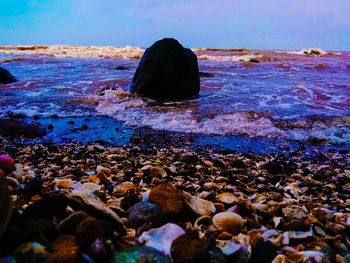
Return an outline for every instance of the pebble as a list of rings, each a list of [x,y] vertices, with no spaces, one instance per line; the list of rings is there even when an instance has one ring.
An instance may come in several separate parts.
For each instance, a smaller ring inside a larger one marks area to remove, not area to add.
[[[62,255],[51,258],[52,262],[66,256],[66,262],[74,262],[76,255],[81,259],[98,262],[126,262],[145,257],[156,262],[180,261],[185,262],[206,262],[208,258],[212,262],[284,262],[288,260],[311,262],[340,262],[349,256],[348,231],[350,223],[348,195],[349,191],[350,159],[349,152],[327,152],[314,159],[297,152],[290,156],[257,155],[208,151],[191,147],[187,150],[172,148],[153,148],[145,151],[142,146],[111,147],[97,143],[87,144],[55,145],[37,144],[12,146],[5,138],[0,144],[0,149],[16,149],[10,152],[16,155],[16,171],[5,178],[4,169],[2,177],[8,184],[7,190],[11,195],[14,208],[13,217],[0,240],[0,258],[7,256],[15,258],[14,250],[24,243],[36,241],[36,247],[47,247],[45,256],[59,250],[56,241],[67,239],[64,243],[73,249],[72,256]],[[164,234],[153,229],[164,229],[169,222],[179,229],[186,229],[185,234],[176,238],[169,257],[161,253],[163,246],[156,250],[139,244],[139,237],[144,233],[155,233],[160,238],[149,239],[148,245],[162,239]],[[29,196],[19,189],[33,188]],[[35,187],[36,179],[41,186],[41,190]],[[0,197],[0,206],[5,199]],[[17,237],[14,243],[12,237]]]
[[[234,235],[237,235],[242,232],[244,226],[246,222],[240,215],[232,212],[222,212],[214,215],[212,219],[213,223],[213,225],[222,231],[226,231]]]
[[[90,217],[88,214],[83,211],[76,211],[71,214],[66,218],[59,223],[59,230],[63,233],[69,235],[75,235],[78,227],[81,222]]]
[[[15,169],[15,163],[13,159],[9,156],[4,154],[0,154],[0,169],[6,174],[7,174],[11,172]]]
[[[162,184],[157,186],[152,189],[149,195],[149,202],[150,202],[157,205],[161,210],[166,217],[171,218],[178,218],[183,212],[185,206],[183,200],[182,201],[183,198],[181,194],[177,189],[177,188],[168,184]]]
[[[99,220],[98,220],[94,218],[87,218],[79,224],[76,230],[76,240],[79,245],[83,250],[89,250],[91,245],[96,239],[104,237],[103,236],[103,229],[102,225]]]
[[[158,206],[149,202],[145,201],[136,204],[132,207],[127,210],[127,214],[129,222],[129,225],[134,228],[137,229],[146,223],[151,223],[153,227],[157,227],[161,225],[162,221],[162,215],[161,211]]]
[[[52,243],[51,250],[52,251],[45,259],[45,263],[74,263],[78,261],[79,254],[80,250],[78,245],[74,236],[70,235],[61,235],[57,240]]]

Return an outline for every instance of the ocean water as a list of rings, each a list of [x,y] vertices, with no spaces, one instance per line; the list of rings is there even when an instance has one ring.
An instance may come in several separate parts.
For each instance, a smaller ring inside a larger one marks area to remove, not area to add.
[[[201,77],[201,91],[198,98],[186,101],[158,102],[129,94],[129,85],[144,49],[129,47],[122,48],[106,47],[36,46],[38,47],[0,47],[0,66],[10,70],[19,81],[8,85],[0,85],[0,118],[31,118],[37,114],[43,123],[58,122],[74,118],[84,118],[91,120],[105,118],[117,122],[121,129],[131,129],[145,128],[156,131],[224,137],[229,136],[238,136],[257,141],[264,140],[282,140],[301,143],[312,141],[322,141],[328,145],[350,145],[350,52],[326,52],[315,49],[300,51],[266,51],[238,49],[227,50],[211,49],[193,49],[199,60],[199,70],[210,76]],[[126,70],[116,70],[116,66],[124,66]]]

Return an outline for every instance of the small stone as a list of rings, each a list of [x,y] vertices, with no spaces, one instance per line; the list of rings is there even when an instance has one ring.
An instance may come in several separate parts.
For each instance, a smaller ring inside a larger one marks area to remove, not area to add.
[[[22,194],[29,198],[34,195],[39,194],[41,194],[43,188],[43,184],[41,179],[37,177],[35,177],[31,179],[25,184],[21,186],[17,191],[17,192]]]
[[[163,184],[157,186],[152,189],[149,195],[149,201],[154,204],[155,204],[159,207],[166,217],[175,218],[179,216],[180,216],[183,211],[185,206],[183,201],[183,197],[176,187],[167,184]]]
[[[266,170],[271,174],[275,175],[284,173],[284,166],[277,161],[273,161],[269,162],[266,166]]]
[[[218,188],[217,184],[216,184],[212,182],[206,182],[208,183],[204,183],[203,186],[204,190],[208,191],[217,189]]]
[[[132,207],[128,209],[127,213],[129,221],[130,226],[136,229],[137,229],[144,224],[149,222],[152,223],[152,227],[159,227],[162,221],[162,214],[158,206],[149,202],[145,201],[136,204]]]
[[[63,178],[64,179],[55,178],[54,183],[55,181],[55,186],[58,187],[65,188],[69,188],[73,186],[74,182],[72,179],[68,178],[67,179]]]
[[[112,259],[111,258],[110,263],[116,263],[131,262],[129,263],[136,262],[134,263],[138,262],[163,263],[168,263],[172,262],[169,257],[164,256],[162,253],[157,250],[153,248],[149,247],[137,246],[139,247],[133,247],[128,249],[115,252]]]
[[[91,244],[90,248],[89,253],[93,259],[97,262],[105,262],[109,261],[110,258],[113,251],[113,245],[112,243],[107,241],[104,239],[97,239]]]
[[[105,172],[101,171],[95,176],[99,179],[100,183],[104,184],[108,184],[110,181]]]
[[[227,192],[223,192],[223,193],[216,195],[216,200],[217,200],[223,203],[228,204],[232,204],[236,202],[239,202],[239,198],[238,198],[232,193]]]
[[[8,155],[4,155],[0,154],[0,169],[2,169],[3,170],[6,175],[15,169],[15,163],[13,159],[9,156]]]
[[[189,232],[191,233],[186,232],[186,233],[180,236],[174,240],[171,246],[171,255],[172,259],[176,262],[181,262],[185,263],[198,262],[211,263],[211,256],[205,245],[205,242],[200,240],[196,234],[197,233]]]
[[[198,162],[198,156],[196,154],[188,152],[181,154],[178,159],[179,159],[180,162],[188,163],[189,164],[193,164],[197,162]]]
[[[98,220],[94,218],[88,218],[79,224],[79,225],[76,231],[76,238],[77,242],[84,251],[88,250],[93,242],[97,239],[102,238],[103,234],[103,228],[99,220]]]
[[[242,230],[246,221],[239,215],[235,213],[231,212],[221,212],[219,213],[214,215],[212,219],[214,226],[218,228],[218,229],[222,231],[226,231],[234,235],[238,235]]]
[[[261,239],[259,239],[253,248],[251,258],[249,262],[256,263],[270,263],[277,255],[277,248],[269,241],[265,241]]]
[[[73,263],[77,262],[79,254],[79,248],[74,236],[68,235],[63,235],[58,238],[51,246],[52,253],[48,254],[45,260],[45,263]]]
[[[127,210],[133,206],[137,203],[141,201],[141,197],[138,195],[140,194],[132,193],[130,194],[129,194],[122,199],[120,205],[122,209]]]
[[[77,228],[81,222],[82,222],[86,219],[89,218],[89,215],[82,211],[76,211],[78,212],[74,212],[62,221],[61,221],[59,225],[59,229],[62,233],[71,235],[75,235],[76,233]]]
[[[13,253],[16,260],[15,262],[27,262],[28,259],[32,259],[28,262],[38,262],[43,262],[44,259],[48,254],[45,247],[39,243],[35,242],[30,242],[22,244],[15,250],[15,252]]]
[[[97,173],[102,172],[109,175],[109,173],[110,175],[112,171],[110,171],[112,170],[106,167],[98,165],[96,169]]]

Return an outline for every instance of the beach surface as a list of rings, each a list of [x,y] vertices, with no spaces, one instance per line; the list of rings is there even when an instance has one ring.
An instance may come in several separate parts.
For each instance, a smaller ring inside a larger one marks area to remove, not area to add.
[[[249,262],[345,262],[349,261],[350,193],[350,52],[328,52],[318,49],[298,51],[277,51],[234,49],[193,49],[198,58],[201,75],[201,92],[198,98],[181,102],[158,102],[129,94],[129,85],[144,49],[132,47],[16,46],[0,47],[0,65],[9,70],[19,81],[0,86],[0,118],[37,126],[43,133],[34,138],[0,134],[0,153],[14,157],[15,169],[4,179],[15,210],[9,220],[0,214],[0,223],[11,220],[0,241],[0,256],[7,260],[30,258],[35,262],[136,262],[142,257],[152,262]]]

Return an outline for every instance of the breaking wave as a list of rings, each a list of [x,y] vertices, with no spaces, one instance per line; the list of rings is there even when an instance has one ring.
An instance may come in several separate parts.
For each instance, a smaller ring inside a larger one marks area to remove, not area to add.
[[[302,141],[313,140],[330,142],[335,144],[350,143],[350,101],[349,84],[350,52],[343,52],[336,56],[315,49],[303,51],[260,51],[241,49],[193,49],[199,59],[199,69],[202,73],[200,96],[195,100],[161,103],[132,95],[127,90],[144,50],[136,47],[105,47],[47,46],[8,46],[0,48],[0,62],[20,80],[10,85],[2,85],[0,89],[0,117],[33,117],[37,115],[41,118],[64,117],[78,117],[99,118],[103,116],[110,116],[131,127],[148,127],[158,130],[215,135],[238,135],[261,138],[278,138]],[[266,63],[244,63],[261,61]]]
[[[103,46],[80,46],[58,45],[53,45],[51,46],[0,46],[0,52],[6,54],[38,55],[51,56],[61,58],[106,58],[129,59],[140,59],[146,49],[130,46],[123,47]],[[222,49],[196,48],[192,50],[197,53],[199,59],[203,60],[234,61],[250,62],[255,60],[266,59],[264,55],[260,54],[255,54],[245,49]],[[221,55],[210,55],[214,52],[221,52],[230,54],[219,56]],[[10,62],[12,59],[6,59],[1,62]],[[206,51],[210,53],[210,54],[204,54]],[[242,55],[241,52],[248,53]],[[20,58],[20,60],[24,60],[26,58]]]
[[[42,55],[58,57],[79,58],[119,58],[136,59],[140,59],[145,50],[137,47],[128,46],[124,47],[102,46],[80,46],[58,45],[53,45],[51,46],[4,46],[0,47],[0,52],[7,54],[14,54],[37,55]]]
[[[322,119],[302,121],[274,119],[269,113],[247,112],[235,112],[222,114],[218,113],[209,117],[198,114],[195,109],[181,108],[176,105],[170,106],[166,104],[160,104],[153,101],[135,96],[119,88],[115,90],[106,90],[104,94],[98,98],[99,102],[96,108],[97,112],[101,114],[110,116],[131,126],[136,127],[149,127],[156,130],[163,130],[186,133],[194,133],[212,135],[242,135],[252,137],[274,138],[295,140],[300,141],[315,140],[326,141],[337,144],[350,142],[350,117]]]

